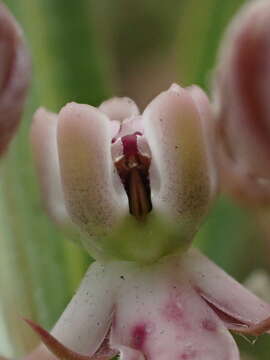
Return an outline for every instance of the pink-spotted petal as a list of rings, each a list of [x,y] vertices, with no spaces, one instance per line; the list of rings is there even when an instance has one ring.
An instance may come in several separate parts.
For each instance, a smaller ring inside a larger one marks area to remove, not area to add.
[[[117,348],[124,346],[131,347],[144,355],[145,359],[164,360],[171,359],[188,360],[239,360],[238,350],[232,337],[218,317],[189,284],[187,274],[181,264],[178,257],[171,257],[150,266],[135,266],[127,272],[122,271],[123,285],[120,289],[111,331],[111,346]]]
[[[30,58],[23,39],[22,31],[20,27],[5,5],[1,1],[0,8],[0,154],[6,149],[8,144],[17,128],[20,120],[30,80]]]
[[[100,111],[104,113],[112,120],[122,121],[128,118],[139,115],[139,110],[135,102],[131,99],[127,97],[115,97],[110,99],[103,102],[99,107]]]
[[[102,236],[107,234],[111,231],[112,227],[117,225],[128,212],[128,200],[123,186],[112,161],[111,148],[111,133],[110,122],[105,114],[92,106],[73,103],[70,103],[63,108],[59,114],[58,131],[58,145],[60,169],[65,198],[69,214],[74,222],[89,236],[84,245],[89,248],[91,240],[97,236]],[[94,244],[98,248],[98,241]]]
[[[196,288],[199,294],[210,304],[224,315],[224,322],[228,328],[232,328],[236,329],[238,324],[241,331],[241,326],[253,326],[258,324],[270,317],[270,305],[260,299],[232,278],[216,265],[199,252],[198,250],[192,249],[183,260],[186,271],[188,271],[190,280]]]
[[[37,171],[38,179],[40,184],[43,201],[49,214],[55,222],[63,226],[71,226],[71,221],[66,209],[60,174],[58,154],[57,143],[57,125],[58,117],[55,113],[50,112],[43,108],[38,109],[34,115],[31,131],[31,142],[33,150],[33,155]]]
[[[201,122],[201,116],[191,96],[188,91],[183,88],[178,91],[170,90],[162,93],[154,99],[146,109],[143,116],[145,135],[151,150],[152,157],[150,168],[150,178],[152,205],[154,210],[159,212],[170,220],[183,225],[186,230],[182,230],[190,235],[194,232],[208,208],[212,190],[209,168],[210,167],[206,143]]]

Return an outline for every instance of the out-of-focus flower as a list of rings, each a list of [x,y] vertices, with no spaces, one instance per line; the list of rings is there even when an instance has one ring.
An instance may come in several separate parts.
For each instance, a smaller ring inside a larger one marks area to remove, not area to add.
[[[238,348],[228,330],[257,336],[270,329],[270,306],[252,294],[196,250],[192,249],[185,254],[163,258],[154,264],[142,266],[131,262],[110,262],[93,264],[84,279],[79,290],[57,323],[51,335],[39,326],[29,322],[53,354],[64,360],[100,360],[110,359],[117,353],[121,353],[120,360],[163,360],[168,359],[191,360],[239,360]],[[55,357],[42,345],[25,359],[27,360],[51,360]]]
[[[51,334],[32,322],[27,321],[39,335],[46,346],[42,345],[25,359],[53,359],[53,354],[63,360],[107,360],[119,353],[122,360],[157,360],[174,359],[235,360],[239,359],[238,349],[228,329],[248,334],[258,335],[270,329],[270,306],[250,293],[197,251],[187,248],[215,194],[217,186],[213,155],[211,151],[211,110],[206,95],[197,87],[183,89],[174,84],[170,89],[162,93],[153,100],[141,116],[134,102],[126,98],[114,98],[103,103],[99,108],[71,103],[64,107],[58,116],[41,109],[36,113],[32,131],[32,141],[42,188],[47,197],[49,210],[62,224],[70,217],[84,232],[84,244],[90,253],[101,260],[92,265],[75,296],[57,323]],[[120,259],[137,261],[119,261]]]
[[[219,149],[221,178],[224,182],[225,187],[238,199],[249,204],[262,206],[270,204],[270,117],[269,92],[270,70],[270,4],[268,0],[254,0],[247,2],[229,26],[221,45],[215,77],[213,93],[214,97],[219,141],[220,145]]]
[[[98,109],[88,105],[72,103],[65,106],[58,115],[39,109],[35,115],[31,137],[41,185],[50,214],[61,223],[68,223],[70,218],[83,232],[83,243],[87,250],[98,259],[111,258],[144,262],[150,262],[173,252],[186,249],[203,218],[215,193],[217,181],[211,152],[208,145],[207,135],[209,131],[207,119],[210,115],[210,107],[206,95],[197,87],[184,89],[175,84],[170,89],[157,96],[148,106],[141,116],[133,100],[126,98],[115,98],[105,101]]]
[[[22,114],[23,106],[25,101],[30,79],[30,59],[23,39],[22,32],[20,27],[5,5],[1,1],[0,6],[0,154],[2,154],[6,149],[12,137],[18,126]]]

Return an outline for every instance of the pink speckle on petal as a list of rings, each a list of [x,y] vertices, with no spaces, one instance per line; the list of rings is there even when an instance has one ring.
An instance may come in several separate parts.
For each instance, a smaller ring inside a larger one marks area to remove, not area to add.
[[[138,350],[142,350],[145,343],[145,342],[147,335],[146,325],[144,324],[137,324],[132,330],[132,342],[131,346]]]

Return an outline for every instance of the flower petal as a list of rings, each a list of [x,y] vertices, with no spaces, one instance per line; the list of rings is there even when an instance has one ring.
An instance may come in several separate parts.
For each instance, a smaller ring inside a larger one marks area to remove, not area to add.
[[[212,305],[224,314],[228,316],[228,320],[224,323],[230,328],[235,328],[237,324],[251,326],[256,325],[270,317],[270,304],[267,304],[249,291],[203,255],[198,250],[192,249],[188,253],[183,260],[185,269],[189,272],[189,277],[199,293],[208,303]]]
[[[119,291],[115,314],[113,321],[111,335],[111,347],[119,349],[123,346],[130,347],[142,353],[146,359],[164,360],[171,359],[238,360],[239,356],[235,342],[221,321],[213,311],[201,298],[191,286],[188,281],[187,274],[181,264],[181,259],[172,256],[150,266],[144,266],[134,265],[132,270],[122,272],[123,285]]]
[[[111,120],[115,120],[122,121],[128,118],[139,115],[139,110],[135,102],[131,99],[127,97],[115,97],[105,101],[99,106],[99,110],[101,111],[108,116]]]
[[[112,266],[93,263],[84,278],[78,291],[60,318],[52,331],[52,335],[59,341],[72,350],[78,352],[91,355],[95,353],[99,348],[108,332],[112,320],[112,316],[114,309],[115,298],[117,293],[118,285],[121,279],[118,275],[118,264]]]
[[[128,200],[123,186],[112,161],[111,148],[111,132],[110,123],[107,117],[100,111],[92,106],[73,103],[70,103],[63,108],[59,114],[58,135],[58,145],[61,177],[63,185],[65,198],[69,214],[74,222],[86,233],[91,236],[85,242],[86,249],[92,246],[99,248],[99,242],[91,243],[94,237],[107,235],[115,225],[120,221],[124,215],[129,213],[128,206]]]
[[[115,308],[117,293],[122,281],[121,276],[123,269],[120,262],[108,262],[104,264],[96,262],[91,265],[84,278],[77,292],[63,313],[50,334],[48,332],[32,322],[28,322],[41,338],[44,343],[24,359],[27,360],[52,360],[56,358],[47,350],[44,344],[56,354],[61,357],[65,355],[68,359],[72,358],[80,360],[80,356],[95,360],[100,360],[112,358],[116,354],[115,350],[108,347],[108,342],[106,337],[109,332]],[[124,264],[124,269],[131,267],[128,263]]]
[[[0,6],[0,153],[2,153],[6,148],[13,134],[17,128],[21,117],[26,95],[30,80],[30,60],[23,38],[21,29],[17,22],[3,3],[1,3]]]
[[[150,168],[150,180],[153,211],[159,212],[164,217],[180,226],[177,230],[177,236],[182,233],[184,238],[190,239],[196,230],[201,220],[207,211],[212,191],[210,175],[210,166],[206,141],[204,135],[200,114],[191,96],[187,90],[179,88],[179,92],[172,89],[162,93],[154,99],[146,109],[143,115],[145,132],[145,136],[151,149],[152,157]]]
[[[31,140],[36,168],[41,190],[43,201],[49,214],[55,221],[63,226],[70,226],[71,222],[65,204],[63,191],[61,182],[59,164],[56,133],[58,117],[56,114],[50,112],[43,108],[39,108],[34,115],[31,131]]]

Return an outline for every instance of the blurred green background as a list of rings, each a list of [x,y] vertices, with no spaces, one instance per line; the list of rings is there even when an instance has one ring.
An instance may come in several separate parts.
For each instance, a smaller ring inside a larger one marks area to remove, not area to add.
[[[31,151],[28,139],[32,114],[41,104],[56,112],[67,102],[71,100],[96,105],[111,95],[126,95],[132,97],[143,108],[151,98],[174,82],[188,85],[196,83],[208,90],[218,46],[223,30],[231,17],[244,1],[240,0],[136,0],[5,0],[7,4],[23,27],[33,60],[33,82],[24,117],[18,134],[1,166],[0,183],[0,293],[0,352],[4,355],[20,355],[31,349],[37,340],[20,318],[27,317],[37,321],[47,328],[52,326],[71,297],[91,259],[85,252],[73,244],[47,217],[42,206],[33,168]],[[254,214],[240,208],[223,196],[217,203],[195,241],[210,257],[240,281],[245,280],[255,268],[270,270],[270,243],[268,214]],[[262,336],[254,346],[238,337],[243,352],[252,355],[252,359],[269,360],[270,340]]]

